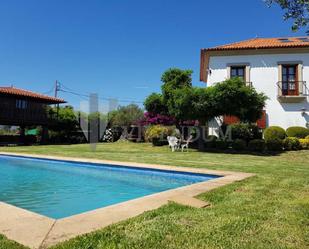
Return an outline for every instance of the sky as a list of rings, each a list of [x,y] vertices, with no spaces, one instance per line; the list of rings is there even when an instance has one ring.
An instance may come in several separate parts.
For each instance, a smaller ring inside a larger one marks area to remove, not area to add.
[[[204,86],[199,80],[200,49],[257,37],[269,37],[304,36],[306,31],[291,32],[291,22],[283,21],[283,12],[277,5],[270,8],[261,0],[220,0],[214,1],[202,0],[59,0],[0,0],[0,86],[13,86],[34,91],[53,95],[53,87],[56,80],[71,91],[83,94],[98,93],[101,98],[118,98],[122,106],[134,101],[141,104],[149,93],[160,91],[161,82],[160,77],[165,70],[174,67],[193,70],[193,85]],[[64,92],[59,92],[59,96],[67,100],[69,104],[78,107],[85,98]]]

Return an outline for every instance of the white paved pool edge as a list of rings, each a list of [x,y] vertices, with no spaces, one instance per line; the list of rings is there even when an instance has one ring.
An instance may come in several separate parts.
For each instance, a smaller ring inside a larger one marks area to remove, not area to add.
[[[222,177],[158,193],[131,200],[61,219],[56,220],[1,202],[0,203],[0,233],[7,237],[33,249],[44,248],[48,247],[77,236],[88,233],[118,222],[134,217],[147,211],[154,210],[171,201],[177,202],[181,204],[197,207],[207,206],[207,203],[194,198],[197,195],[234,182],[243,180],[254,175],[250,173],[210,170],[198,168],[171,166],[126,162],[122,162],[82,158],[77,158],[17,153],[8,153],[0,152],[0,155],[15,156],[21,156],[25,157],[89,163],[107,164],[114,165],[155,169],[169,170],[183,172],[208,174],[222,176]]]

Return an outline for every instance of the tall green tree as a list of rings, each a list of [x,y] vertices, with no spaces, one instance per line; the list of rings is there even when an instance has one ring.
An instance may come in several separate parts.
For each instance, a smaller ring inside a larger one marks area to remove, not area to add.
[[[49,142],[54,143],[75,143],[84,142],[85,138],[80,128],[78,117],[78,113],[74,110],[72,106],[58,107],[60,108],[52,107],[48,107],[48,112],[50,116],[50,121],[48,125],[49,133]]]
[[[131,105],[123,106],[119,107],[118,109],[109,113],[108,117],[110,126],[119,126],[123,127],[124,126],[128,127],[130,126],[139,120],[143,118],[143,114],[144,114],[143,110],[138,106],[134,104],[129,104]]]
[[[151,109],[161,111],[163,107],[167,109],[167,114],[175,118],[178,125],[183,121],[188,120],[198,120],[200,125],[199,130],[202,135],[202,130],[201,126],[207,125],[208,120],[225,115],[232,115],[237,117],[244,122],[255,122],[260,118],[267,98],[263,93],[257,93],[255,89],[251,87],[247,87],[241,79],[237,78],[230,79],[207,88],[193,87],[191,77],[192,71],[188,70],[170,69],[163,74],[162,79],[162,95],[158,94],[153,94],[149,96],[145,102],[147,110]],[[201,138],[198,144],[201,150],[203,146]],[[157,105],[161,107],[156,109]]]
[[[184,70],[176,68],[172,68],[167,70],[162,74],[161,79],[162,84],[161,89],[162,93],[153,93],[147,97],[144,103],[145,109],[149,112],[154,114],[171,115],[170,109],[174,109],[175,102],[174,92],[180,89],[188,88],[192,88],[192,76],[193,70]]]
[[[265,1],[270,7],[273,3],[277,4],[285,11],[284,15],[284,19],[287,20],[293,20],[292,30],[295,31],[299,30],[300,28],[305,27],[307,28],[307,34],[309,34],[309,26],[308,28],[309,20],[309,1],[307,0],[265,0]]]
[[[174,97],[173,99],[173,94],[175,90],[179,89],[188,88],[192,87],[192,75],[193,71],[191,70],[183,70],[176,68],[172,68],[164,72],[161,78],[162,83],[163,83],[161,87],[163,100],[163,104],[169,108],[169,106],[173,105]]]
[[[54,121],[49,124],[49,129],[56,131],[62,131],[66,133],[69,133],[73,131],[78,131],[79,127],[77,116],[72,106],[66,106],[62,107],[58,107],[60,108],[54,107],[50,107],[48,111],[48,112],[50,116],[53,120]]]
[[[168,113],[167,107],[164,105],[163,98],[162,94],[158,93],[152,93],[152,94],[148,96],[144,102],[145,109],[150,113],[157,114],[161,114],[163,115]]]
[[[217,84],[207,89],[211,92],[211,99],[213,112],[214,116],[231,115],[238,117],[241,121],[246,122],[256,122],[262,115],[263,109],[265,105],[267,98],[264,93],[259,93],[252,87],[248,87],[244,84],[242,80],[238,78],[233,78]]]
[[[190,87],[186,87],[181,89],[176,89],[173,93],[173,105],[170,105],[168,109],[169,110],[169,114],[176,118],[178,121],[193,120],[197,120],[201,122],[199,123],[204,123],[214,116],[213,109],[212,110],[211,92],[208,88]]]

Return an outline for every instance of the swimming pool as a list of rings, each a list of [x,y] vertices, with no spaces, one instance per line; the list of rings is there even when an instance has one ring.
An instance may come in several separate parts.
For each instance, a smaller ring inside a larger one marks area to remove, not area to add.
[[[4,156],[0,155],[0,201],[53,218],[58,219],[119,203],[152,194],[213,179],[220,177],[219,176],[193,173],[144,168],[131,167],[103,164],[81,163],[66,161],[8,156]]]

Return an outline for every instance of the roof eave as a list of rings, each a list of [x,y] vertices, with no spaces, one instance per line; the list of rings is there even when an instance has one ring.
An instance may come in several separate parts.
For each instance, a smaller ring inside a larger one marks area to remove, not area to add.
[[[274,46],[270,47],[268,46],[250,47],[245,47],[229,48],[219,47],[209,48],[205,48],[201,50],[208,51],[227,51],[244,50],[259,50],[276,49],[296,49],[309,48],[309,45],[306,45],[302,46]]]

